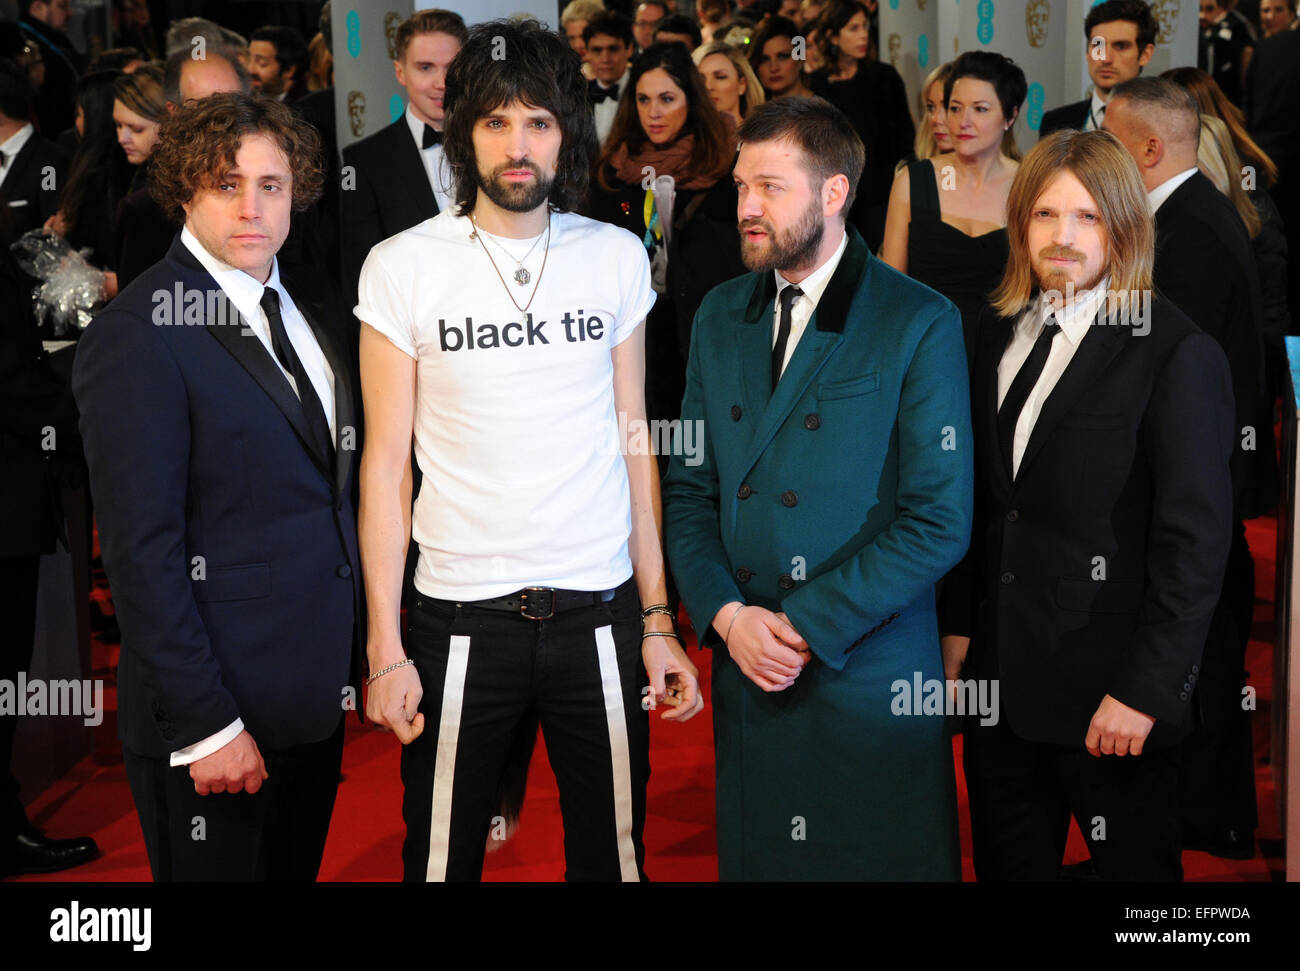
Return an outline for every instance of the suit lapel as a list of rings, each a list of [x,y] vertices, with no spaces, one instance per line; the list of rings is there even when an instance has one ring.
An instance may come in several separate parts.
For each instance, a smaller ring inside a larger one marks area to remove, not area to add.
[[[1001,359],[1014,333],[1015,317],[990,316],[981,319],[989,321],[988,327],[980,333],[981,345],[976,379],[979,383],[975,387],[973,400],[980,403],[979,414],[972,417],[978,425],[979,440],[983,443],[981,459],[992,468],[998,492],[1005,495],[1011,491],[1011,480],[1002,455],[997,424],[998,398],[998,371]]]
[[[438,208],[421,152],[412,136],[404,114],[392,126],[395,141],[394,164],[396,169],[394,187],[402,186],[409,190],[408,204],[421,214],[414,224],[438,214]]]
[[[1109,326],[1095,318],[1066,369],[1045,401],[1035,422],[1018,470],[1017,482],[1022,481],[1025,473],[1056,426],[1094,382],[1124,345],[1125,336],[1132,331],[1126,326]],[[1103,303],[1098,315],[1104,314],[1107,306]]]
[[[736,338],[743,400],[748,413],[757,416],[763,415],[771,396],[770,374],[772,342],[771,323],[776,292],[775,278],[771,272],[755,274],[754,287],[743,320],[736,326]]]
[[[226,298],[217,283],[182,243],[178,233],[167,256],[177,269],[185,293],[198,292],[203,298],[206,331],[226,349],[264,391],[288,421],[305,449],[325,477],[330,478],[329,462],[315,447],[307,425],[301,402],[269,352]],[[220,314],[215,318],[206,314],[209,306],[228,307],[229,314]],[[208,293],[220,293],[220,299],[208,300]]]

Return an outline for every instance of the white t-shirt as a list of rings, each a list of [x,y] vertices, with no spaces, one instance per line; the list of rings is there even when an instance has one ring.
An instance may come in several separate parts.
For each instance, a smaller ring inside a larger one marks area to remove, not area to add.
[[[412,531],[420,550],[414,584],[425,595],[462,602],[497,597],[531,585],[584,590],[613,588],[629,578],[630,495],[615,410],[611,348],[632,335],[655,301],[642,241],[623,229],[572,214],[551,214],[551,242],[507,239],[484,241],[505,282],[498,278],[468,219],[448,210],[374,246],[362,269],[356,315],[417,361],[415,455],[424,477],[414,509]],[[527,253],[528,285],[514,283],[515,260]],[[519,312],[507,295],[506,285],[520,306],[526,305],[535,285],[539,288],[526,314]]]

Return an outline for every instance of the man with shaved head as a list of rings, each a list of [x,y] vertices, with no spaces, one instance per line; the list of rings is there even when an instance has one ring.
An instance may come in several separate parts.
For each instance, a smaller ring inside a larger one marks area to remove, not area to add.
[[[1231,366],[1235,396],[1237,445],[1232,456],[1235,528],[1222,593],[1214,616],[1199,673],[1195,668],[1184,689],[1199,694],[1199,724],[1184,746],[1182,808],[1186,846],[1234,858],[1251,857],[1256,813],[1250,725],[1241,704],[1245,656],[1254,599],[1254,570],[1242,520],[1267,512],[1277,501],[1271,416],[1264,385],[1260,284],[1246,228],[1230,201],[1196,168],[1200,124],[1197,104],[1187,90],[1164,78],[1139,78],[1115,87],[1103,126],[1116,136],[1136,160],[1155,213],[1157,236],[1154,280],[1156,288],[1222,345]]]
[[[164,88],[169,111],[174,112],[179,106],[192,99],[200,99],[216,93],[227,92],[249,93],[249,76],[240,64],[217,53],[209,52],[202,58],[195,58],[190,48],[183,48],[167,57],[164,75]]]

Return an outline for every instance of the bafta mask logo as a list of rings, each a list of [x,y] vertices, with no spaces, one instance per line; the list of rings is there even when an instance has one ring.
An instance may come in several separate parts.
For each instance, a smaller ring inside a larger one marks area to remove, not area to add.
[[[384,26],[388,55],[391,60],[397,60],[397,33],[404,19],[402,15],[396,12],[390,11],[384,15]]]
[[[888,54],[891,65],[897,68],[902,45],[901,36],[897,33],[893,33],[889,36],[887,44]]]
[[[920,11],[924,12],[927,7],[928,0],[918,0],[918,7]]]
[[[358,138],[362,136],[365,129],[365,114],[366,102],[364,93],[354,90],[347,93],[347,105],[350,128],[353,136]]]
[[[1179,0],[1155,0],[1151,4],[1151,11],[1159,26],[1157,37],[1157,44],[1164,45],[1170,44],[1176,36],[1178,18],[1180,14],[1180,5]]]
[[[1047,41],[1050,10],[1048,0],[1029,0],[1026,6],[1025,18],[1028,41],[1032,47],[1043,47]]]

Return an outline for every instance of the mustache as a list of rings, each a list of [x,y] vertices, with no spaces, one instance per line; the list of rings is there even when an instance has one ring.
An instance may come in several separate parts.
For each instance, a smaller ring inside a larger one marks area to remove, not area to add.
[[[526,169],[540,180],[543,177],[539,166],[530,160],[522,160],[514,162],[508,162],[498,166],[492,171],[490,178],[494,180],[502,176],[505,172],[522,169]]]
[[[773,227],[763,219],[749,219],[739,222],[738,231],[742,233],[750,229],[759,229],[771,235],[776,235]]]
[[[1056,259],[1068,259],[1082,262],[1086,262],[1086,254],[1066,247],[1047,247],[1039,251],[1038,255],[1040,260]]]

